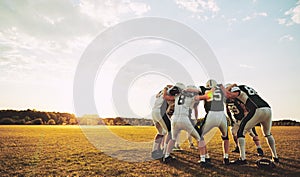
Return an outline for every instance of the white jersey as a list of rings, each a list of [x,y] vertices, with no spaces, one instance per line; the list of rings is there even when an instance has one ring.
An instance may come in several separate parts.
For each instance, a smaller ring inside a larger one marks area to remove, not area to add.
[[[163,103],[164,103],[163,92],[164,91],[160,91],[156,96],[156,99],[152,110],[160,110]]]
[[[175,108],[174,113],[173,115],[177,117],[187,117],[188,119],[189,114],[189,110],[193,108],[193,106],[195,103],[196,102],[194,98],[196,96],[192,93],[184,92],[186,93],[179,94],[179,95],[175,97]]]

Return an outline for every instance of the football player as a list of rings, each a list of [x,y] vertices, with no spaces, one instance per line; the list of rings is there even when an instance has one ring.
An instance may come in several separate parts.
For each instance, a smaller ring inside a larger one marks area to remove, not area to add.
[[[229,89],[230,91],[226,90],[223,86],[221,86],[222,90],[227,94],[224,95],[228,98],[236,98],[242,102],[246,107],[249,112],[248,113],[245,118],[242,119],[240,126],[237,133],[238,144],[240,151],[240,158],[232,162],[234,164],[247,164],[245,152],[245,134],[257,124],[260,122],[263,134],[266,138],[268,144],[272,153],[272,160],[278,164],[279,161],[276,150],[274,137],[272,136],[271,131],[272,121],[271,114],[271,109],[268,103],[260,97],[254,89],[248,86],[244,85],[240,85],[238,86],[233,86]]]
[[[200,165],[203,166],[209,166],[210,159],[208,154],[207,151],[205,142],[203,138],[205,134],[215,127],[218,127],[221,132],[222,136],[221,137],[223,141],[223,162],[226,166],[230,164],[229,159],[229,148],[228,127],[227,120],[226,116],[224,112],[224,94],[220,87],[218,86],[216,81],[211,79],[206,82],[206,87],[201,86],[200,88],[202,93],[208,94],[210,95],[208,99],[204,100],[204,106],[206,113],[204,120],[201,126],[200,125],[199,133],[202,138],[201,143],[201,156]]]
[[[167,107],[167,103],[165,99],[165,98],[169,97],[168,96],[164,94],[171,85],[169,85],[166,87],[156,95],[156,99],[154,105],[152,109],[152,116],[153,122],[158,132],[155,137],[151,154],[152,158],[155,159],[161,158],[163,156],[163,152],[161,148],[161,144],[164,144],[168,142],[169,138],[167,138],[170,133],[171,129],[171,124],[166,112]],[[166,135],[167,135],[164,142],[163,140],[165,136]]]
[[[246,108],[244,104],[240,101],[237,99],[226,99],[226,108],[227,114],[230,119],[231,123],[231,132],[236,146],[234,150],[231,152],[235,152],[239,153],[239,149],[237,141],[237,132],[239,128],[241,121],[245,116],[248,113]],[[260,141],[256,132],[255,127],[254,127],[250,130],[249,134],[252,138],[257,148],[257,152],[259,156],[263,156],[264,154],[260,144]]]
[[[198,133],[190,121],[188,117],[189,115],[189,110],[194,106],[195,102],[201,100],[206,99],[207,96],[205,95],[200,96],[198,93],[186,91],[185,88],[184,84],[180,83],[175,83],[177,84],[173,87],[175,88],[170,89],[170,94],[175,96],[174,97],[175,101],[175,106],[174,113],[171,119],[171,128],[172,138],[169,142],[168,144],[166,153],[163,160],[166,164],[167,163],[171,161],[175,159],[174,158],[170,156],[170,154],[174,146],[176,140],[181,130],[187,131],[189,135],[190,134],[196,139],[198,143],[198,147],[200,147],[200,137]],[[188,88],[197,89],[195,86],[188,86]]]

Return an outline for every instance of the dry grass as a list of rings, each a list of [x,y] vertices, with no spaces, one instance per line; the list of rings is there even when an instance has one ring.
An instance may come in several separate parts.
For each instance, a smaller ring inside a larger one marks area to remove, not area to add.
[[[177,161],[171,164],[163,164],[156,160],[141,162],[129,162],[116,159],[109,156],[99,150],[91,144],[78,126],[0,126],[0,176],[296,176],[300,176],[300,155],[299,151],[300,143],[300,127],[273,127],[272,131],[276,141],[277,149],[281,162],[274,170],[263,170],[256,167],[254,163],[258,158],[255,154],[256,150],[251,140],[247,135],[247,157],[250,163],[247,165],[238,167],[234,166],[226,166],[222,165],[222,159],[221,138],[218,132],[208,144],[209,149],[214,165],[210,168],[202,168],[196,163],[199,157],[197,151],[188,149],[186,142],[182,146],[186,151],[173,153],[177,157]],[[154,127],[108,127],[111,131],[122,138],[132,141],[140,142],[152,140],[156,132]],[[102,133],[95,127],[89,127],[87,131],[83,131],[87,134],[93,132],[94,138],[101,137]],[[264,139],[260,134],[263,148],[267,158],[271,154]],[[230,154],[231,159],[237,158],[238,154]],[[104,143],[109,145],[114,142],[107,139]],[[231,150],[235,147],[231,142]],[[126,154],[127,149],[123,150]],[[133,150],[129,148],[128,152]],[[258,127],[258,134],[260,132]]]

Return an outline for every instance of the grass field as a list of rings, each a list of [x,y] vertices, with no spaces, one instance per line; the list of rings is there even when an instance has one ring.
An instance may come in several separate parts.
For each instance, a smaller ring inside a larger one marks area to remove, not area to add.
[[[177,152],[173,154],[178,160],[170,164],[163,164],[156,160],[145,159],[145,161],[139,162],[130,162],[117,159],[110,156],[105,152],[101,151],[88,140],[79,126],[0,126],[0,176],[232,176],[300,176],[300,127],[273,127],[272,132],[276,140],[277,149],[281,163],[275,169],[269,170],[260,169],[256,167],[255,162],[258,158],[255,154],[256,150],[254,144],[248,136],[246,138],[248,165],[240,166],[226,166],[222,165],[222,154],[220,133],[216,133],[208,145],[213,164],[212,168],[202,168],[196,163],[199,159],[197,151],[189,149],[186,142],[182,144],[183,152]],[[151,141],[156,133],[154,127],[117,127],[108,127],[114,134],[129,141],[143,142]],[[261,135],[261,131],[257,128],[266,157],[270,157],[271,154],[265,140]],[[101,137],[101,132],[98,132],[96,127],[89,127],[86,129],[95,134],[93,138]],[[141,149],[136,147],[136,149],[124,149],[123,152],[129,156],[134,156],[134,153],[127,153]],[[109,145],[113,148],[118,146],[113,141],[107,139],[103,143]],[[231,153],[229,158],[236,159],[239,155]],[[232,138],[230,147],[231,151],[234,147]],[[140,155],[146,152],[136,153]]]

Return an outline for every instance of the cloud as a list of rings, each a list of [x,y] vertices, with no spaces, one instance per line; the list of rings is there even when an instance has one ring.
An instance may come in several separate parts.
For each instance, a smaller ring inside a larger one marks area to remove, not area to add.
[[[151,8],[148,4],[140,2],[132,2],[129,0],[123,1],[119,0],[107,1],[101,1],[101,4],[97,1],[87,0],[81,0],[79,4],[79,11],[83,14],[87,15],[89,17],[94,21],[102,23],[105,27],[108,27],[113,25],[119,22],[120,20],[120,16],[123,14],[131,14],[139,16],[144,14],[148,12]]]
[[[288,34],[283,36],[279,39],[279,42],[286,41],[293,41],[294,39],[294,37]]]
[[[282,18],[277,20],[280,25],[284,25],[289,26],[296,24],[300,24],[300,0],[298,0],[298,3],[297,1],[296,6],[291,8],[284,13],[284,14],[286,17],[287,18]]]
[[[203,14],[208,13],[212,13],[211,17],[214,17],[214,14],[218,13],[218,12],[220,9],[215,0],[175,0],[176,4],[181,8],[186,9],[186,10],[196,14],[198,14],[193,16],[199,19],[207,20],[208,18],[208,16]]]
[[[228,25],[227,30],[230,31],[233,29],[231,28],[233,24],[237,22],[237,18],[230,18],[226,20],[227,24]],[[224,18],[226,17],[221,17]]]
[[[285,15],[290,16],[292,21],[297,24],[300,24],[300,0],[296,3],[297,5],[297,6],[292,8],[285,12]]]
[[[240,64],[239,66],[243,68],[252,69],[256,68],[255,67],[250,65],[244,64]]]
[[[281,18],[277,19],[278,24],[282,25],[285,24],[286,24],[286,19],[284,18]]]
[[[265,12],[258,12],[260,13],[254,12],[256,13],[251,14],[253,15],[247,16],[241,20],[243,21],[247,21],[252,20],[260,16],[265,17],[269,15]]]
[[[1,13],[0,18],[0,60],[1,80],[19,80],[25,76],[32,79],[32,77],[48,77],[60,79],[62,77],[70,77],[72,80],[72,75],[76,67],[76,64],[85,48],[98,33],[107,27],[120,21],[122,15],[138,16],[148,12],[151,8],[148,4],[140,2],[133,2],[129,0],[108,0],[104,1],[84,0],[75,0],[69,1],[53,0],[45,2],[25,0],[17,1],[4,0],[0,2],[0,9]]]

